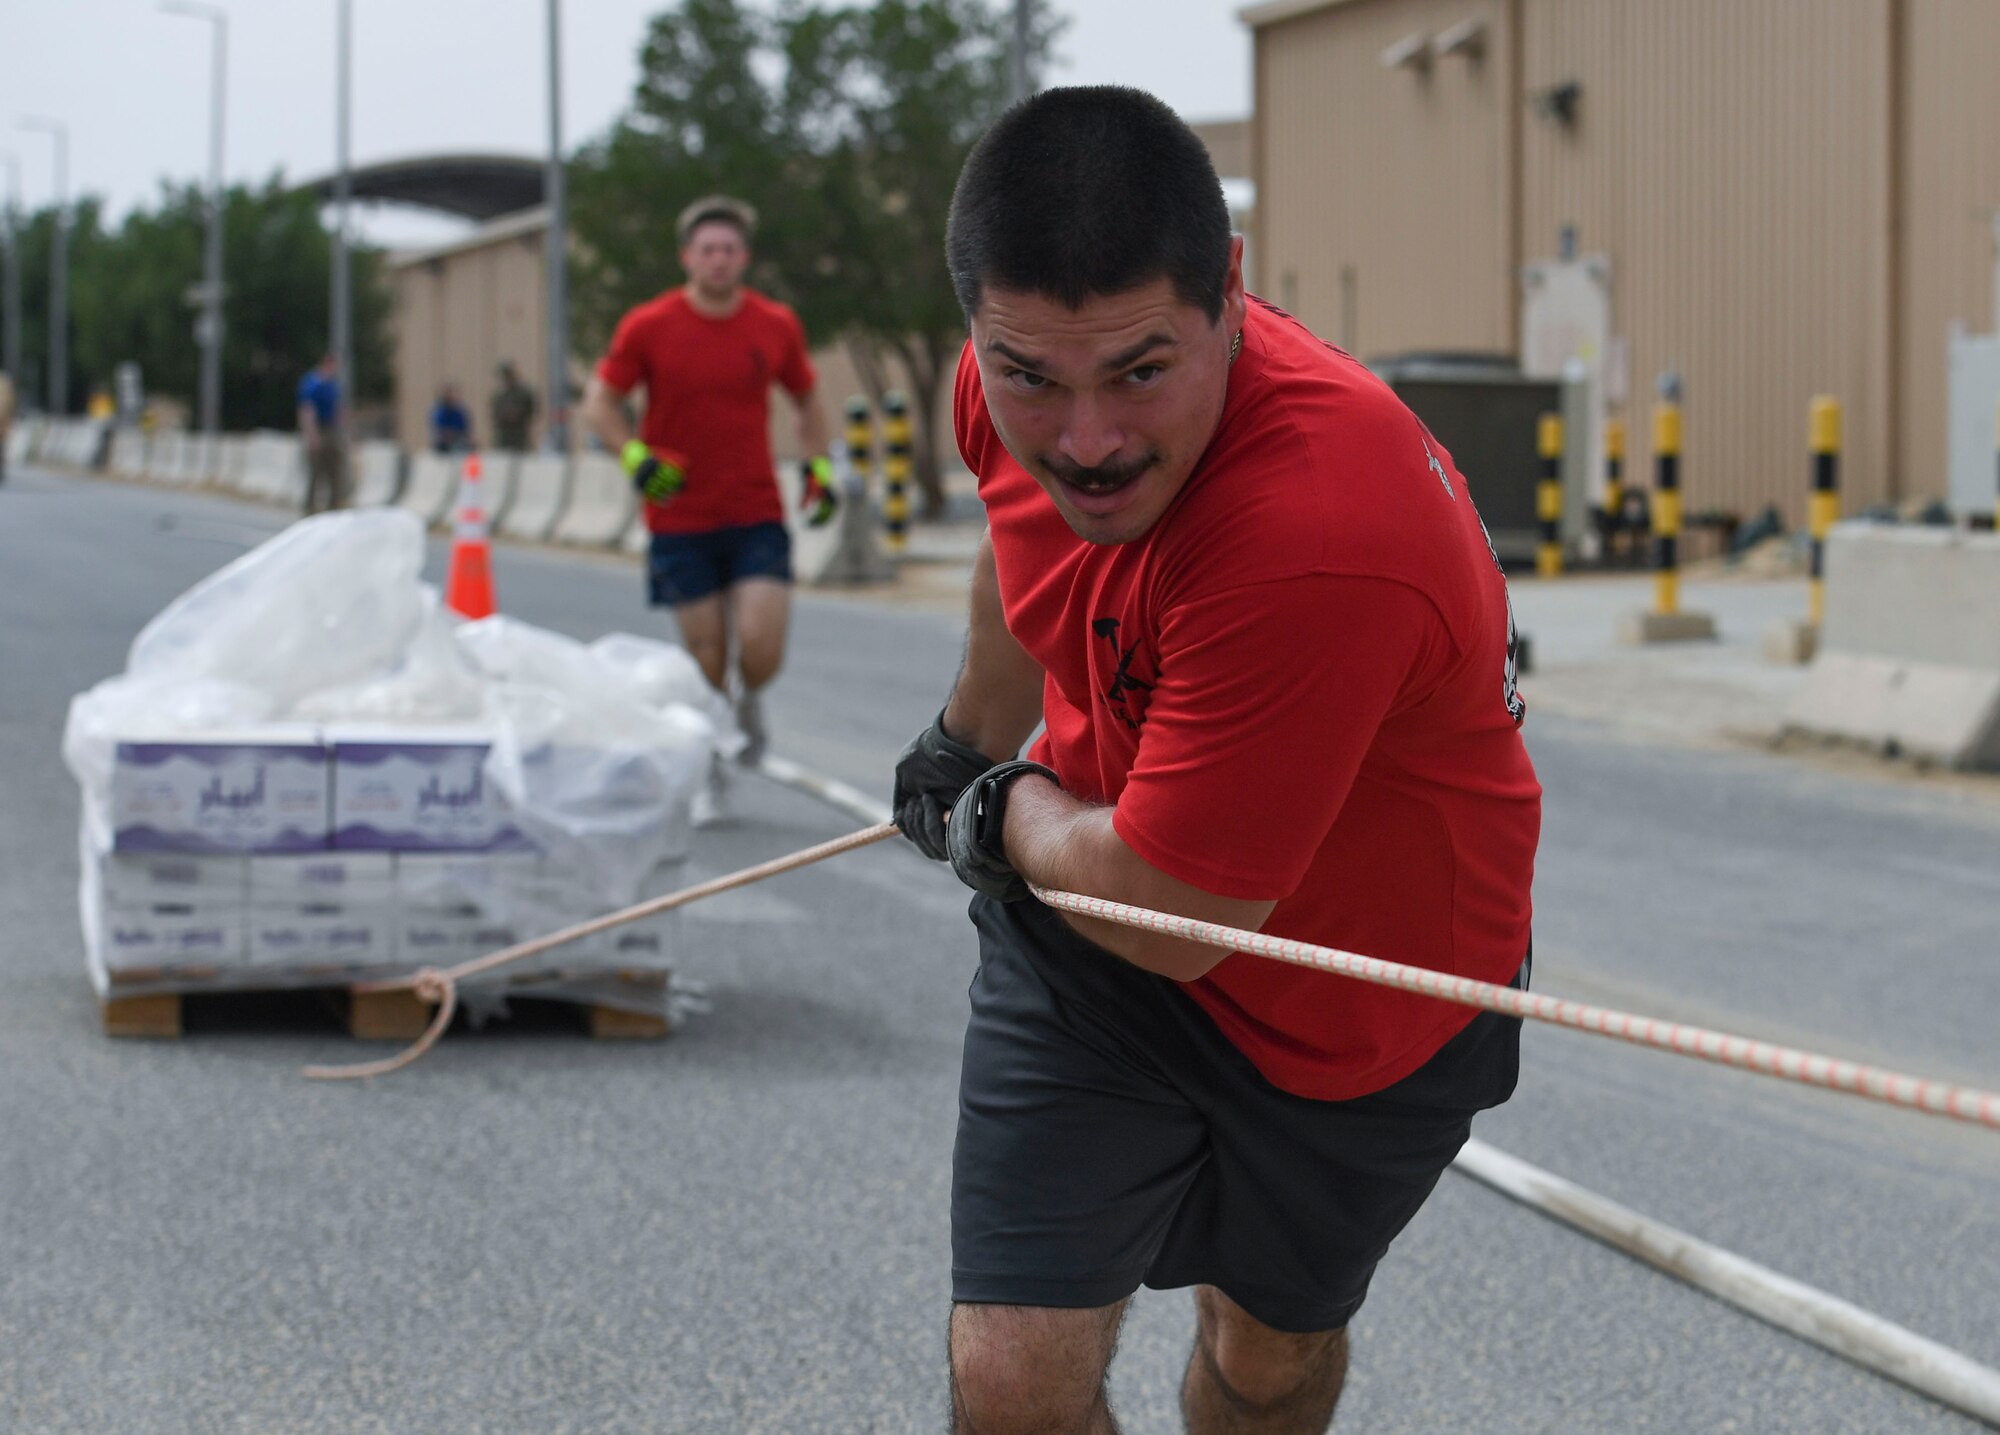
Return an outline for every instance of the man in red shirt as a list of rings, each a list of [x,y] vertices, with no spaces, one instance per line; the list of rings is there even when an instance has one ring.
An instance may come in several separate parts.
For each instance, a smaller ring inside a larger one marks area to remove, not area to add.
[[[898,762],[895,807],[904,833],[972,885],[982,964],[972,987],[953,1182],[952,1389],[960,1430],[1112,1431],[1103,1378],[1126,1301],[1138,1286],[1196,1287],[1197,1333],[1182,1392],[1190,1431],[1323,1431],[1346,1371],[1347,1331],[1378,1261],[1465,1141],[1473,1114],[1512,1094],[1519,1022],[1169,937],[1058,914],[1028,896],[1030,882],[1523,986],[1541,793],[1520,738],[1511,607],[1483,527],[1449,454],[1367,369],[1243,290],[1240,252],[1206,151],[1174,113],[1139,91],[1051,90],[1011,110],[972,151],[953,199],[946,249],[971,332],[954,391],[957,436],[990,518],[973,577],[967,657],[945,710]],[[1013,759],[1040,721],[1030,762]]]
[[[583,412],[600,439],[620,459],[644,498],[650,541],[648,572],[650,601],[672,609],[684,644],[713,686],[727,693],[732,635],[737,652],[737,715],[749,742],[739,760],[755,766],[767,741],[758,695],[782,664],[789,617],[790,545],[768,437],[770,386],[782,386],[797,410],[803,462],[801,505],[813,527],[830,519],[836,502],[826,452],[828,433],[802,326],[792,310],[744,285],[755,214],[740,201],[713,195],[690,204],[678,220],[679,257],[688,281],[629,312],[620,323],[588,389]],[[643,386],[646,406],[636,434],[624,406],[628,394]]]

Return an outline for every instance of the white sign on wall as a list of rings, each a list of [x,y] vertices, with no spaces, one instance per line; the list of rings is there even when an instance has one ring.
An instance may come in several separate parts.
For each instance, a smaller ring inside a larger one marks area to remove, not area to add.
[[[1579,383],[1583,393],[1581,433],[1575,414],[1566,414],[1568,457],[1565,466],[1565,531],[1589,534],[1588,509],[1602,501],[1604,465],[1603,418],[1612,406],[1623,401],[1625,381],[1622,347],[1612,337],[1610,290],[1611,263],[1607,255],[1537,261],[1524,267],[1520,363],[1525,376]],[[1627,480],[1632,476],[1628,457]]]

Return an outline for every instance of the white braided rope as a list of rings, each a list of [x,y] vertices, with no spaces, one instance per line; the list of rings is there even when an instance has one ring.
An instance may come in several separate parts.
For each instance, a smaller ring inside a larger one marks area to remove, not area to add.
[[[1051,907],[1121,925],[1328,972],[1460,1004],[1580,1030],[1797,1083],[1843,1092],[1994,1129],[2000,1129],[2000,1094],[1934,1081],[1704,1028],[1531,993],[1348,952],[1066,892],[1034,888],[1034,896]]]

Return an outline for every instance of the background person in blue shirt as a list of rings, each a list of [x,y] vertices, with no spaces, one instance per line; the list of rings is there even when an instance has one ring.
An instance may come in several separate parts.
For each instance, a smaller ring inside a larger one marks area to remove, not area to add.
[[[346,506],[349,489],[342,415],[342,401],[336,356],[327,353],[301,380],[298,390],[298,427],[306,451],[308,474],[304,508],[306,515]]]
[[[472,445],[471,423],[469,414],[454,384],[446,384],[440,390],[430,415],[431,438],[434,451],[440,453],[454,453],[469,450]]]

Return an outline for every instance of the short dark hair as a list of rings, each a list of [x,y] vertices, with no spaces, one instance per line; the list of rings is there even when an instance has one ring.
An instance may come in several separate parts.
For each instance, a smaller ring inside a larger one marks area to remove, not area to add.
[[[753,240],[757,220],[756,211],[747,203],[725,195],[716,194],[702,197],[686,207],[675,221],[678,246],[683,249],[689,244],[696,229],[707,222],[722,222],[735,226],[747,247]]]
[[[1231,240],[1230,217],[1212,161],[1200,139],[1168,106],[1144,91],[1119,86],[1053,88],[1013,106],[974,146],[957,181],[947,224],[947,261],[958,299],[969,318],[977,310],[985,284],[1043,295],[1074,309],[1091,297],[1125,292],[1165,276],[1181,300],[1200,308],[1212,322],[1221,315]]]

